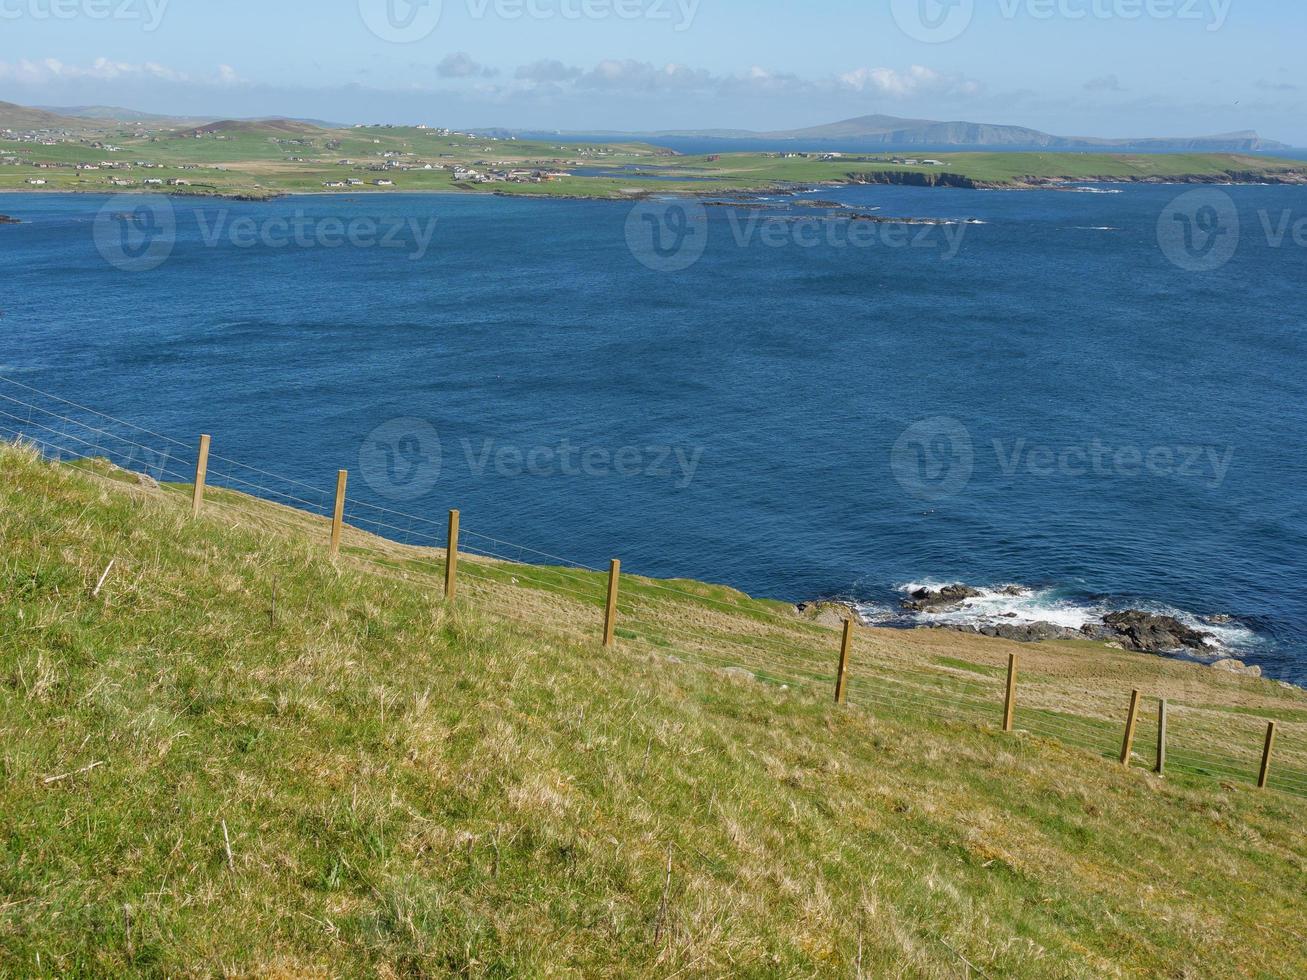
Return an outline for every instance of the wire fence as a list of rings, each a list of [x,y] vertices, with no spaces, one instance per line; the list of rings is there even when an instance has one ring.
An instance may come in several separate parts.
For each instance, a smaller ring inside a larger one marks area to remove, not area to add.
[[[749,676],[761,682],[829,693],[835,686],[840,636],[836,629],[788,614],[655,580],[625,576],[615,602],[617,641],[674,659]],[[608,571],[469,528],[459,538],[458,586],[485,613],[538,631],[542,628],[570,641],[594,643],[609,594]],[[0,439],[32,445],[53,461],[104,461],[168,494],[189,499],[196,476],[200,440],[190,444],[0,375]],[[1267,786],[1307,798],[1307,714],[1301,709],[1283,713],[1170,702],[1165,745],[1166,771],[1256,786],[1264,763],[1263,740],[1268,722],[1275,721],[1280,739]],[[910,719],[994,728],[1002,725],[1008,679],[1000,666],[907,660],[888,643],[858,643],[849,669],[847,699],[867,709]],[[349,497],[343,507],[344,537],[341,558],[382,576],[444,588],[446,523]],[[1069,691],[1050,679],[1023,679],[1016,703],[1014,729],[1105,758],[1119,758],[1123,750],[1127,704],[1111,689]],[[205,485],[208,490],[228,490],[283,506],[252,511],[244,497],[209,493],[204,504],[232,517],[298,535],[327,533],[336,493],[210,451]],[[1156,699],[1145,699],[1136,722],[1131,763],[1152,766],[1160,739]],[[529,611],[540,606],[555,606],[560,615],[534,618]]]

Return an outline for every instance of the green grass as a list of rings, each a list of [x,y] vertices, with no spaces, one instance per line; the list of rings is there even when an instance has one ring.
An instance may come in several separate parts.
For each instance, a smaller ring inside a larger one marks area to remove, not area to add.
[[[595,643],[598,609],[571,591],[601,589],[604,576],[464,560],[459,603],[440,599],[440,554],[403,548],[349,529],[340,562],[326,560],[322,522],[227,491],[213,491],[205,516],[192,522],[184,492],[144,489],[104,464],[54,465],[0,444],[0,976],[471,976],[963,976],[965,959],[991,977],[1296,976],[1307,971],[1303,894],[1307,857],[1300,798],[1180,773],[1164,781],[1034,734],[1003,737],[986,718],[877,703],[890,671],[920,690],[987,696],[999,688],[1009,644],[935,632],[859,635],[853,705],[835,708],[822,669],[833,633],[809,623],[777,624],[780,608],[716,586],[631,581],[617,650]],[[1104,673],[1172,695],[1197,718],[1238,719],[1201,705],[1303,710],[1303,693],[1158,659],[1054,645],[1024,652],[1030,717],[1056,703],[1093,715],[1097,702],[1070,694]],[[711,653],[746,666],[743,676],[706,665]],[[666,647],[641,641],[652,626],[665,630]],[[691,628],[709,638],[698,648],[683,640]]]

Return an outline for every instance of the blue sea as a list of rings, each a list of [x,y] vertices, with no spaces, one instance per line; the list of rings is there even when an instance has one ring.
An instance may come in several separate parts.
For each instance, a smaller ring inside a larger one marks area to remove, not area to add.
[[[201,431],[214,435],[214,452],[298,484],[215,463],[215,480],[237,478],[326,507],[338,468],[350,469],[351,516],[400,538],[437,534],[449,507],[461,508],[469,546],[506,555],[603,567],[612,556],[640,575],[707,579],[780,600],[851,597],[874,619],[902,625],[901,594],[915,583],[963,582],[991,591],[959,617],[1082,623],[1111,609],[1143,607],[1186,617],[1231,616],[1211,629],[1228,651],[1282,679],[1307,682],[1307,187],[1198,188],[1143,185],[1023,193],[862,186],[709,208],[659,198],[642,204],[433,195],[320,196],[251,203],[58,195],[0,195],[0,211],[23,222],[0,227],[0,395],[52,407],[42,390],[192,445]],[[63,439],[31,426],[43,417],[6,400],[0,430]],[[930,219],[948,223],[881,224],[868,217]]]

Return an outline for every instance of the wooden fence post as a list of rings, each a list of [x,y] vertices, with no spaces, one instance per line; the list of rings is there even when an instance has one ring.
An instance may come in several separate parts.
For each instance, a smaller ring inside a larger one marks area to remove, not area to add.
[[[330,554],[333,560],[338,557],[343,524],[348,476],[347,470],[339,470],[338,477],[334,513],[331,534]]]
[[[1164,775],[1166,766],[1168,707],[1168,701],[1163,699],[1159,701],[1158,722],[1157,758],[1155,772],[1159,775]]]
[[[620,560],[612,559],[610,566],[610,570],[605,619],[603,644],[605,648],[614,647],[621,566]]]
[[[847,690],[848,668],[851,656],[854,630],[855,626],[854,622],[851,618],[844,621],[842,642],[835,691],[835,703],[840,704],[846,703],[847,697]]]
[[[204,434],[200,438],[193,493],[192,508],[192,518],[198,517],[202,507],[207,476],[207,468],[211,439],[210,435]]]
[[[1134,739],[1137,726],[1139,705],[1142,692],[1136,689],[1132,694],[1131,701],[1121,755],[1121,765],[1129,767],[1131,758]]]
[[[460,510],[449,510],[445,580],[445,597],[447,601],[452,601],[456,598],[457,590],[457,573],[460,525]]]
[[[1018,658],[1016,654],[1011,654],[1009,658],[1003,726],[1003,731],[1009,733],[1014,730]]]
[[[1272,756],[1277,732],[1277,723],[1272,720],[1268,725],[1262,762],[1258,782],[1258,789],[1264,789],[1268,786],[1269,780]]]

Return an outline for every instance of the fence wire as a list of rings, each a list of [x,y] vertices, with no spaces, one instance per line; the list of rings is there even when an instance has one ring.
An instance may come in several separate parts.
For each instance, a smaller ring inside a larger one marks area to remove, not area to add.
[[[621,642],[704,667],[747,673],[761,682],[814,690],[834,688],[838,631],[766,609],[749,608],[660,581],[627,576],[633,589],[619,593],[617,635]],[[28,444],[55,461],[107,462],[131,474],[145,474],[171,495],[190,497],[199,447],[89,408],[0,375],[0,439]],[[567,641],[596,642],[607,596],[607,570],[471,529],[462,530],[459,554],[471,560],[459,566],[460,591],[485,601],[480,610],[538,633],[543,625],[502,602],[504,588],[524,589],[538,601],[580,607],[546,627]],[[995,728],[1001,725],[1005,689],[1001,676],[960,677],[957,670],[885,656],[856,646],[847,692],[853,704],[933,721]],[[442,521],[353,499],[346,500],[342,558],[379,576],[428,585],[436,594],[444,588],[446,527]],[[1257,784],[1265,719],[1224,714],[1171,701],[1166,771],[1242,784]],[[210,490],[229,490],[289,508],[253,514],[237,499],[213,492],[204,503],[235,519],[301,536],[317,526],[326,540],[334,492],[211,452],[206,483]],[[1105,758],[1121,757],[1126,714],[1115,717],[1080,706],[1073,710],[1051,704],[1054,694],[1030,683],[1021,688],[1015,715],[1015,728]],[[1153,765],[1157,735],[1154,699],[1144,699],[1130,761],[1141,768]],[[1307,770],[1273,763],[1268,787],[1307,798]],[[769,631],[740,634],[706,625],[715,617],[738,617]],[[705,623],[670,622],[665,612],[690,601],[701,610]],[[403,554],[381,554],[375,540],[405,545]],[[1221,728],[1222,751],[1194,743],[1197,737],[1216,739]],[[1246,721],[1233,744],[1228,731]],[[364,547],[356,543],[358,533],[371,536]],[[1284,731],[1276,754],[1285,754]]]

